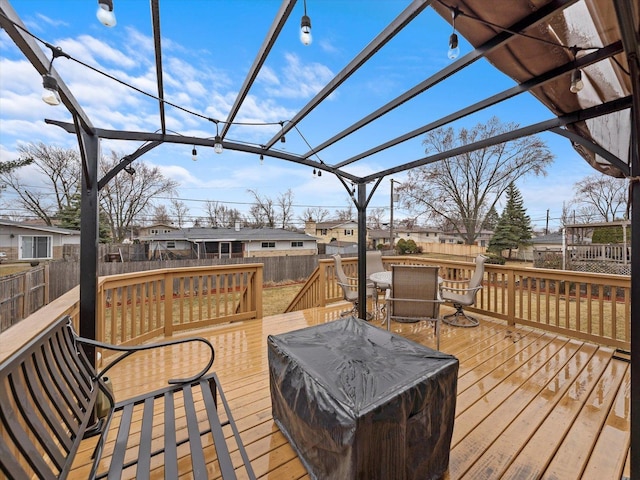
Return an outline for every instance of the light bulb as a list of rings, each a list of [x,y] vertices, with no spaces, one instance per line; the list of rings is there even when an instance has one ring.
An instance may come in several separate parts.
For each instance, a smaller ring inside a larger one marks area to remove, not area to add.
[[[197,161],[198,157],[197,159],[197,151],[194,145],[194,148],[192,150],[192,159],[193,161]]]
[[[214,141],[214,149],[215,153],[220,154],[223,152],[223,147],[220,136],[218,135],[216,135]]]
[[[48,73],[42,76],[43,80],[43,87],[42,100],[49,105],[54,106],[60,105],[61,101],[58,90],[57,80]]]
[[[575,94],[583,89],[584,85],[582,78],[581,70],[577,69],[572,72],[571,77],[570,92]]]
[[[116,24],[116,19],[115,15],[113,11],[113,4],[112,0],[98,0],[98,8],[96,14],[97,18],[102,24],[108,27],[114,27]]]
[[[260,158],[259,156],[260,161],[260,165],[263,165],[264,163],[264,158],[263,154],[260,154]]]
[[[450,36],[449,43],[448,58],[453,60],[459,56],[460,50],[458,44],[458,37],[456,33],[452,33]]]
[[[301,21],[300,37],[300,41],[306,46],[310,45],[312,43],[311,26],[310,18],[306,15],[303,15]]]

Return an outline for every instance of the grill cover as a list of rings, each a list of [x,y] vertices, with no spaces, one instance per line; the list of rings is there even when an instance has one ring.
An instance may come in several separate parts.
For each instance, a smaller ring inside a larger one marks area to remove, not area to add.
[[[458,361],[455,357],[438,352],[355,318],[344,319],[267,338],[273,418],[298,454],[311,476],[318,479],[439,479],[447,470],[455,413]]]

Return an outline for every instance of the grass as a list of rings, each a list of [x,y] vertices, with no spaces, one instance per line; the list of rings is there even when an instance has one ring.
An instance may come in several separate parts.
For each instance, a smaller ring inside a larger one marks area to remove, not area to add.
[[[6,264],[0,264],[0,277],[7,276],[25,271],[30,269],[31,267],[29,263],[10,263]]]
[[[286,308],[297,294],[303,287],[304,283],[298,283],[292,284],[279,285],[265,285],[263,291],[263,316],[269,316],[279,314],[284,312]]]

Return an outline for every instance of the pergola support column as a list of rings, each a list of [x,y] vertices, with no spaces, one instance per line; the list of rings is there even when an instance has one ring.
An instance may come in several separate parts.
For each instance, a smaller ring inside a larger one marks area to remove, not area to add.
[[[96,313],[98,269],[99,210],[98,189],[98,160],[100,156],[100,142],[98,137],[82,131],[80,137],[82,144],[82,160],[84,164],[81,189],[81,209],[80,226],[81,230],[80,263],[80,335],[90,339],[96,339]],[[87,346],[86,353],[90,362],[95,366],[95,348]]]

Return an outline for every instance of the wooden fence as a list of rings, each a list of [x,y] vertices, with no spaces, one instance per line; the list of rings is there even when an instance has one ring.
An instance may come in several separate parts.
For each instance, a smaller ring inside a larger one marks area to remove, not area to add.
[[[42,265],[29,270],[7,276],[0,277],[0,332],[4,331],[12,325],[25,318],[49,302],[49,292],[48,288],[49,280],[49,270],[48,265]]]
[[[319,258],[328,258],[323,254],[322,256],[292,256],[272,257],[194,260],[173,260],[126,262],[99,262],[98,268],[99,276],[109,276],[160,269],[187,268],[206,266],[213,266],[240,265],[250,263],[259,263],[264,265],[264,283],[269,284],[276,284],[291,281],[305,281],[316,267]],[[50,290],[49,294],[52,301],[79,284],[80,264],[75,261],[50,262]]]
[[[483,287],[477,297],[475,306],[464,309],[505,320],[511,325],[520,324],[552,331],[626,350],[630,349],[631,285],[630,276],[596,274],[545,269],[515,268],[510,266],[486,265]],[[291,311],[326,305],[342,299],[342,293],[336,281],[334,264],[332,260],[321,260],[317,269],[286,310]],[[444,281],[470,278],[475,267],[473,263],[414,257],[382,257],[387,269],[392,264],[436,264],[441,267],[440,274]],[[347,276],[357,277],[357,258],[343,258],[343,267]]]

